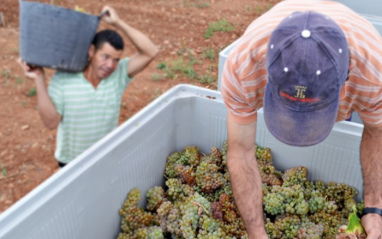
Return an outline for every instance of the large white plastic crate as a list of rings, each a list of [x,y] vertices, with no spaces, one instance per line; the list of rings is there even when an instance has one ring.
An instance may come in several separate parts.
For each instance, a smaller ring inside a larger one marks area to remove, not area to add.
[[[356,0],[332,0],[341,3],[352,9],[352,10],[356,12],[373,24],[373,25],[380,34],[382,34],[382,5],[380,1],[381,0],[362,0],[364,1]]]
[[[71,163],[48,179],[2,214],[0,214],[0,239],[7,239],[77,239],[90,238],[95,239],[116,238],[119,232],[120,218],[118,211],[130,190],[134,187],[139,187],[143,199],[149,187],[164,185],[163,175],[167,156],[176,151],[180,151],[190,144],[200,147],[200,152],[209,153],[212,146],[220,147],[227,138],[226,123],[226,109],[219,92],[188,85],[180,85],[173,88],[153,102],[78,157]],[[293,147],[283,144],[274,138],[266,129],[261,110],[258,118],[257,145],[271,147],[276,169],[283,170],[297,166],[307,166],[309,173],[307,177],[311,180],[321,179],[326,182],[333,181],[354,186],[359,192],[358,201],[362,196],[362,176],[359,158],[359,149],[363,125],[347,122],[337,123],[328,138],[320,144],[309,147]],[[146,203],[142,199],[141,206]]]
[[[357,13],[364,15],[371,15],[378,16],[382,17],[382,5],[380,1],[381,0],[362,0],[364,1],[356,0],[332,0],[343,4],[347,6]]]

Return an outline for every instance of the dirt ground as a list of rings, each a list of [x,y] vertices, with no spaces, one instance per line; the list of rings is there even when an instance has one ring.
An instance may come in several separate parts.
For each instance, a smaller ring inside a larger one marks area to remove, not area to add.
[[[241,36],[249,24],[256,18],[276,4],[279,0],[101,0],[97,1],[83,0],[42,0],[38,1],[73,9],[76,5],[84,9],[88,14],[99,15],[105,3],[115,8],[122,19],[151,38],[160,50],[159,54],[153,62],[131,82],[124,94],[121,106],[120,124],[132,116],[160,95],[176,85],[182,83],[192,84],[211,89],[217,89],[219,52]],[[44,127],[38,115],[35,87],[33,82],[25,78],[20,67],[16,61],[19,56],[19,3],[15,0],[1,0],[0,11],[4,17],[4,26],[0,26],[0,210],[0,214],[58,170],[57,162],[54,157],[56,130],[49,130]],[[213,35],[209,38],[205,37],[208,28],[212,29],[210,24],[225,21],[232,25],[233,30],[224,24],[223,31],[212,31]],[[126,46],[124,55],[129,56],[135,53],[135,49],[125,37]],[[99,29],[109,28],[108,24],[102,21]],[[47,75],[51,76],[55,70],[46,69]],[[162,67],[168,66],[164,69],[158,69]]]

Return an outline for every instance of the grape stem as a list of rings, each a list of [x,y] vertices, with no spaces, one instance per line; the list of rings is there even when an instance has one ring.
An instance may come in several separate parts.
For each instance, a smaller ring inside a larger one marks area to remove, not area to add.
[[[202,209],[204,209],[207,215],[208,214],[209,216],[209,213],[203,206],[198,203],[194,201],[192,203],[197,206],[199,207],[199,212],[198,210],[199,217],[201,215],[202,211]]]

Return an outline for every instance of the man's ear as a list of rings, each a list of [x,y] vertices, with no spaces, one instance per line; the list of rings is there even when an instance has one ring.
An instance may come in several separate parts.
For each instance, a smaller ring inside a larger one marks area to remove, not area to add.
[[[89,59],[91,59],[95,54],[95,47],[92,43],[91,45],[88,52]]]

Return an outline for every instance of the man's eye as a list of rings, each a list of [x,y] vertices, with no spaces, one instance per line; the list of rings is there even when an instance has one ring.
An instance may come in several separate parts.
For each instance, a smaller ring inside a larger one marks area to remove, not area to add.
[[[108,59],[108,56],[107,55],[103,55],[102,58],[104,59]]]

